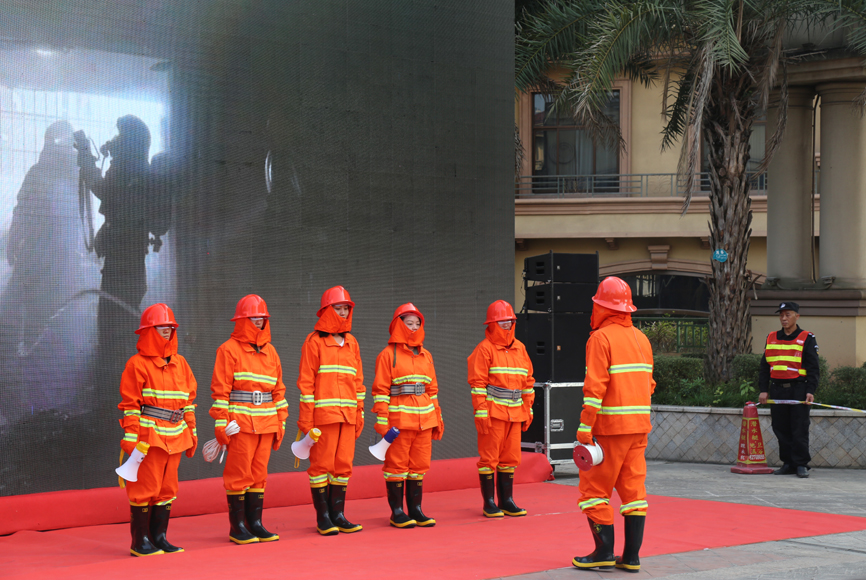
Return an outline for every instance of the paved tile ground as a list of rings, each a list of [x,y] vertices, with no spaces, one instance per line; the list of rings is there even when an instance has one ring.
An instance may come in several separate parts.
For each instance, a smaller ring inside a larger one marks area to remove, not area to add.
[[[862,531],[649,557],[641,559],[642,570],[638,573],[628,573],[619,570],[599,572],[578,570],[570,567],[511,577],[507,580],[590,580],[596,578],[703,580],[731,579],[738,580],[866,580],[866,531]],[[808,479],[800,479],[793,476],[751,476],[731,474],[727,465],[648,462],[647,486],[649,494],[786,508],[866,517],[866,470],[813,469]],[[555,485],[578,485],[578,473],[575,467],[557,466]]]

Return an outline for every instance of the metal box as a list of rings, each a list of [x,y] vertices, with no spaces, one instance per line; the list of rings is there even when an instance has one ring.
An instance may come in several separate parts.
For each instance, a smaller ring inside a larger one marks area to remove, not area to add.
[[[535,398],[533,406],[534,419],[529,429],[522,434],[521,447],[523,451],[545,453],[551,465],[573,463],[573,451],[577,430],[579,426],[583,400],[583,382],[571,382],[555,383],[548,382],[544,383],[535,383]]]

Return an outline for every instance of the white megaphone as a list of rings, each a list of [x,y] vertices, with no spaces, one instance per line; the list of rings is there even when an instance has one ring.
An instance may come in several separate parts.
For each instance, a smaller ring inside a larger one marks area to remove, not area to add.
[[[137,475],[140,465],[147,454],[150,446],[147,442],[139,441],[132,453],[125,463],[115,470],[118,475],[126,481],[137,482]]]
[[[595,445],[586,445],[575,442],[573,454],[573,459],[580,471],[588,471],[594,466],[598,465],[603,462],[604,458],[603,450],[596,440],[593,438]]]
[[[292,443],[291,449],[296,458],[301,459],[308,459],[310,454],[311,447],[317,442],[321,435],[321,431],[317,428],[312,428],[302,440]]]
[[[400,433],[396,427],[391,427],[380,442],[368,448],[372,455],[380,461],[384,461],[387,450]]]

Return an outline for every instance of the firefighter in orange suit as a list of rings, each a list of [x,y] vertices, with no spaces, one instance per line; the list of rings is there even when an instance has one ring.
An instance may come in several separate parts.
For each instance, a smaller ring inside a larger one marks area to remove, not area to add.
[[[635,311],[628,284],[620,278],[608,277],[602,281],[593,299],[594,305],[591,320],[592,333],[586,345],[586,371],[583,408],[577,439],[580,444],[591,445],[596,438],[603,452],[603,461],[581,474],[579,507],[587,516],[596,548],[589,556],[573,558],[573,565],[581,569],[609,569],[615,567],[638,573],[640,568],[639,551],[642,541],[647,507],[645,483],[646,473],[645,454],[648,434],[651,430],[650,413],[651,396],[654,391],[652,348],[646,336],[632,325],[631,312]],[[625,545],[621,557],[614,557],[614,516],[609,501],[615,487],[622,502],[620,511],[625,521]]]
[[[267,476],[267,468],[271,450],[278,450],[285,434],[285,422],[288,416],[288,404],[286,400],[280,358],[271,343],[269,316],[265,301],[257,295],[247,295],[238,302],[234,317],[235,327],[230,339],[217,349],[211,389],[214,402],[209,414],[215,419],[216,437],[219,443],[229,447],[223,477],[228,501],[230,528],[229,539],[237,544],[276,541],[279,536],[266,530],[261,522]],[[230,421],[235,421],[240,428],[239,432],[230,436],[226,434],[226,428]]]
[[[137,354],[128,360],[122,375],[120,386],[121,403],[117,407],[124,413],[120,423],[125,432],[120,448],[130,456],[140,441],[149,444],[149,449],[138,469],[137,481],[125,483],[131,509],[131,555],[143,556],[184,551],[166,541],[166,534],[172,502],[176,499],[178,484],[177,472],[182,451],[192,458],[197,445],[195,403],[197,383],[187,362],[177,351],[176,322],[172,311],[166,304],[156,303],[143,311],[138,331]]]
[[[478,465],[483,502],[483,515],[490,518],[509,516],[526,516],[526,510],[516,506],[513,500],[513,486],[514,470],[520,463],[520,432],[528,430],[533,417],[534,385],[533,368],[524,345],[514,338],[516,318],[512,306],[504,300],[497,300],[487,308],[485,338],[475,349],[468,359],[468,381],[471,388],[480,459]],[[498,473],[495,485],[499,503],[494,502],[494,469]]]
[[[364,400],[366,389],[363,383],[362,364],[357,340],[350,334],[354,304],[345,288],[338,286],[328,289],[323,295],[314,332],[307,336],[302,348],[298,381],[300,396],[298,428],[302,436],[314,428],[321,430],[321,436],[310,451],[310,466],[307,471],[317,516],[317,531],[323,535],[335,535],[339,532],[349,533],[361,531],[362,526],[349,522],[343,513],[348,482],[351,475],[356,439],[360,436],[364,423]]]
[[[390,525],[400,528],[431,527],[437,522],[422,512],[422,481],[431,464],[432,440],[441,440],[445,428],[438,400],[438,386],[431,353],[422,347],[425,335],[423,315],[411,302],[397,307],[389,328],[390,336],[388,346],[377,357],[375,378],[372,388],[374,403],[373,411],[377,416],[375,431],[384,436],[391,427],[396,427],[400,433],[387,450],[383,468],[386,483],[388,502],[391,509]],[[403,510],[404,481],[408,516]]]

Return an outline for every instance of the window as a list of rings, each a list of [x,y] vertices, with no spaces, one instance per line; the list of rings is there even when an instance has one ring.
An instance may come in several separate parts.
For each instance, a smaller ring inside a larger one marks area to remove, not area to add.
[[[532,97],[532,168],[533,176],[569,176],[567,183],[567,192],[585,192],[592,191],[596,181],[593,177],[599,175],[618,175],[620,170],[619,163],[619,154],[616,147],[595,146],[585,126],[578,125],[571,116],[560,111],[554,111],[552,97],[536,92]],[[620,120],[620,91],[616,90],[611,92],[611,97],[604,111],[605,115],[619,126]],[[605,178],[607,182],[615,183],[618,187],[618,181]],[[541,185],[545,180],[535,179],[536,184]]]
[[[697,312],[709,312],[709,300],[708,289],[700,277],[692,276],[651,273],[626,275],[622,277],[631,287],[634,305],[640,310],[690,311]]]

